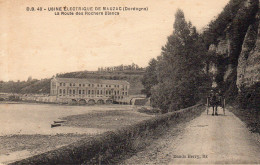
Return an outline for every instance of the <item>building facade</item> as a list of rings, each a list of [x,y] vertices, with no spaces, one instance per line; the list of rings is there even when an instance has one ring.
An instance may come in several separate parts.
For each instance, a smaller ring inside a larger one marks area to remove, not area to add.
[[[126,81],[120,80],[110,80],[92,79],[88,79],[66,78],[54,78],[51,80],[50,89],[50,96],[56,96],[58,102],[67,103],[91,104],[102,104],[115,102],[122,103],[127,103],[128,101],[130,84]]]

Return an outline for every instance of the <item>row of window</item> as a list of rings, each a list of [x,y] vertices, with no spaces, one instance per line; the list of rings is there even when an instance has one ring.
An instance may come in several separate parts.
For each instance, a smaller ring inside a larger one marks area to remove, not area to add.
[[[82,94],[84,95],[85,93],[90,95],[91,94],[103,95],[103,90],[85,90],[87,91],[83,90],[78,90],[78,94],[80,95]],[[71,89],[67,92],[70,94],[74,94],[74,95],[76,94],[76,90],[75,89]],[[109,95],[111,95],[112,93],[112,91],[110,90],[106,90],[104,93],[104,94]],[[60,94],[66,94],[66,90],[64,89],[62,90],[61,88],[59,91]],[[114,94],[115,95],[120,95],[119,91],[114,91],[113,95]],[[127,95],[127,92],[122,92],[122,95]]]
[[[123,96],[115,96],[111,98],[115,99],[123,99],[125,97]],[[61,93],[59,96],[67,96],[64,94],[62,95]],[[75,97],[77,95],[68,95],[71,96]],[[88,97],[92,97],[93,98],[95,96],[86,96]],[[96,96],[99,97],[104,97],[102,96]],[[107,98],[111,96],[106,96]]]
[[[102,86],[107,87],[113,87],[118,88],[121,86],[117,85],[110,85],[96,84],[78,84],[79,87],[86,87],[84,86],[92,87],[96,87],[94,86],[99,87],[104,87]],[[76,86],[76,84],[74,83],[69,83],[69,86],[73,87],[71,86]],[[66,83],[60,83],[60,86],[66,86]],[[126,88],[127,90],[127,85]]]

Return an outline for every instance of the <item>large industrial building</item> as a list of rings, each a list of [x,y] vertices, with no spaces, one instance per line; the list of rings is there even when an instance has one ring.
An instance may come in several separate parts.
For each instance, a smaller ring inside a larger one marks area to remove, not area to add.
[[[130,84],[126,81],[120,80],[111,80],[93,79],[89,79],[67,78],[52,78],[50,86],[50,96],[56,96],[58,102],[64,103],[68,103],[91,104],[102,104],[116,102],[120,103],[124,103],[128,102]]]

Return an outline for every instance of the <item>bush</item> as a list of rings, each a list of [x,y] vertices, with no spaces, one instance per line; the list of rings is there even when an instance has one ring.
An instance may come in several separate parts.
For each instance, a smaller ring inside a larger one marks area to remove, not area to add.
[[[11,95],[13,96],[9,96],[8,99],[10,101],[19,101],[20,100],[19,97],[15,96]]]
[[[149,99],[136,99],[134,105],[139,105],[144,106],[148,100]]]
[[[155,108],[149,109],[144,107],[140,107],[142,108],[138,109],[138,112],[142,113],[151,114],[158,114],[162,113],[160,109]]]
[[[238,97],[237,96],[239,106],[244,109],[254,109],[259,111],[260,107],[260,103],[259,105],[260,99],[260,82],[257,83],[250,87],[243,87],[241,88],[241,92],[239,92]]]
[[[260,108],[260,103],[259,105],[260,99],[260,84],[259,82],[250,87],[242,87],[240,92],[238,94],[237,98],[237,102],[239,106],[238,108],[232,110],[233,113],[238,116],[241,120],[245,122],[252,132],[256,132],[260,133],[260,122],[259,117],[260,119],[260,112],[259,114]]]

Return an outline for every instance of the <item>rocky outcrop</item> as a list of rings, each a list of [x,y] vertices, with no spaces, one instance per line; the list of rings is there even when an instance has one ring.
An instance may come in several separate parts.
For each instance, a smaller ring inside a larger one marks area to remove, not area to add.
[[[229,55],[230,49],[230,45],[228,44],[230,44],[228,39],[224,39],[220,40],[216,49],[216,53],[219,55],[223,55],[224,57],[228,57]]]
[[[243,43],[242,50],[238,60],[237,73],[237,81],[236,83],[239,90],[243,87],[249,87],[260,81],[260,26],[259,22],[260,14],[260,8],[259,10],[254,23],[251,25],[249,27]]]
[[[216,57],[217,70],[217,75],[218,85],[225,86],[224,91],[231,92],[237,87],[239,89],[244,86],[249,87],[260,81],[260,26],[259,21],[260,15],[259,0],[241,0],[240,3],[239,8],[236,13],[230,13],[234,15],[232,19],[228,24],[225,25],[226,27],[222,34],[217,37],[217,42],[211,44],[209,48],[209,52]],[[228,15],[227,12],[223,15]],[[230,2],[236,2],[231,0]],[[223,19],[225,17],[222,15]]]

